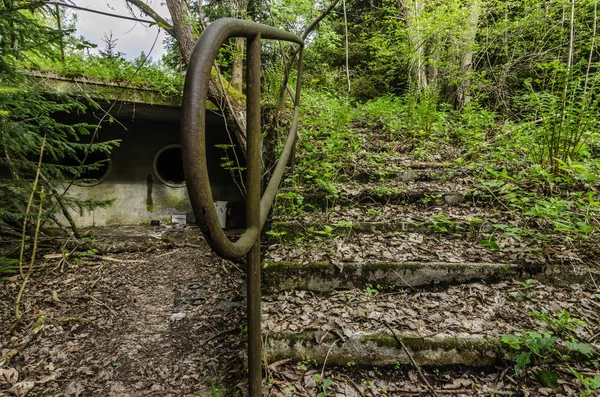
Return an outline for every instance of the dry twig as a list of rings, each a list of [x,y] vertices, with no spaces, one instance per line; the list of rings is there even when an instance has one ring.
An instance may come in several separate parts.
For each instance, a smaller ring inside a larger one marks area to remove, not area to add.
[[[388,323],[385,323],[388,329],[389,329],[393,336],[403,349],[407,355],[413,365],[417,371],[421,379],[434,396],[438,396],[437,391],[433,388],[424,375],[419,365],[415,361],[412,355],[405,345]]]

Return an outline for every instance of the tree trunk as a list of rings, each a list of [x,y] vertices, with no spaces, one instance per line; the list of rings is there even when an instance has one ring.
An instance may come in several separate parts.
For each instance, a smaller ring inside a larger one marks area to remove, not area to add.
[[[424,9],[424,0],[409,0],[404,3],[406,14],[406,19],[408,35],[408,40],[412,55],[409,68],[410,69],[411,79],[416,85],[419,94],[429,86],[428,82],[426,66],[425,41],[421,26],[420,17]]]
[[[477,28],[481,11],[481,7],[480,0],[471,0],[469,7],[469,16],[467,22],[467,27],[465,39],[466,46],[460,63],[460,77],[456,92],[456,99],[454,104],[455,110],[460,110],[464,108],[470,100],[469,86],[470,84],[470,74],[473,69],[473,53],[476,40]]]
[[[239,37],[235,39],[235,48],[234,53],[231,84],[232,88],[242,93],[243,83],[243,57],[245,45],[245,39]]]
[[[229,84],[215,67],[211,73],[211,79],[208,91],[208,98],[223,112],[230,131],[233,131],[239,144],[244,154],[246,149],[246,128],[245,123],[246,119],[245,96]],[[167,6],[171,15],[175,37],[179,43],[185,63],[189,63],[196,42],[195,35],[187,1],[185,0],[167,0]]]
[[[180,46],[182,54],[186,63],[189,62],[195,43],[195,33],[193,28],[192,21],[187,2],[184,0],[167,0],[166,4],[169,10],[171,16],[173,28],[173,32]]]
[[[215,66],[211,73],[211,80],[209,84],[208,99],[222,110],[230,131],[233,131],[239,145],[244,153],[246,149],[246,132],[245,121],[246,117],[245,96],[235,89],[223,78]],[[140,11],[154,19],[169,33],[178,41],[184,62],[188,64],[191,58],[198,32],[194,30],[194,26],[189,9],[188,2],[184,0],[165,0],[171,16],[172,26],[163,19],[142,0],[125,0],[130,4],[135,5]]]
[[[231,84],[233,88],[242,93],[243,85],[243,73],[244,59],[245,39],[237,37],[235,40],[233,55],[232,75]],[[255,5],[247,0],[246,0],[237,0],[236,4],[237,10],[232,10],[232,17],[238,17],[243,19],[248,15],[253,15],[249,13],[255,11],[250,9]]]

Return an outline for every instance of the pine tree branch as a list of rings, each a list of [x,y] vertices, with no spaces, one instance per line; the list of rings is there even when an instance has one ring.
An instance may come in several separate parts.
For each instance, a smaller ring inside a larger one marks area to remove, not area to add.
[[[7,14],[15,11],[28,9],[32,10],[43,6],[47,4],[47,1],[42,0],[38,1],[34,1],[26,2],[17,5],[9,3],[2,1],[2,4],[0,6],[0,15]]]

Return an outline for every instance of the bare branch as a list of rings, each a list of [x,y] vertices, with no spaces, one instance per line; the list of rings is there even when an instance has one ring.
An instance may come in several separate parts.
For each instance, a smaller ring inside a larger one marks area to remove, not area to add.
[[[142,0],[126,0],[126,3],[136,6],[142,13],[148,16],[154,20],[162,28],[172,36],[175,37],[174,27],[168,21],[163,18],[155,11]]]
[[[305,40],[306,38],[316,27],[333,9],[339,2],[339,0],[334,0],[327,9],[323,11],[321,15],[311,22],[311,24],[307,27],[302,36],[302,39]]]

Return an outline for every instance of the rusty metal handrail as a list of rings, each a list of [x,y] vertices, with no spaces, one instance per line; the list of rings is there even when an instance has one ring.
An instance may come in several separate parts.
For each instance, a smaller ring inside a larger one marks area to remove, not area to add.
[[[188,67],[184,88],[181,139],[184,173],[191,204],[201,230],[211,248],[220,256],[226,259],[235,260],[247,255],[248,354],[249,390],[251,397],[260,396],[262,388],[261,367],[262,348],[260,302],[260,234],[282,179],[283,173],[295,144],[299,113],[299,104],[304,42],[300,37],[278,29],[248,21],[229,18],[223,18],[212,23],[206,28],[196,43]],[[206,138],[205,134],[207,97],[212,68],[220,47],[226,40],[233,37],[247,37],[247,83],[246,104],[247,108],[246,199],[246,229],[237,242],[230,241],[219,224],[210,186],[206,157]],[[262,197],[260,197],[261,177],[260,73],[261,59],[261,38],[289,41],[300,45],[296,91],[294,101],[294,116],[286,144]]]
[[[250,249],[258,237],[276,193],[282,176],[294,144],[297,126],[303,52],[301,48],[298,64],[298,73],[293,121],[284,150],[261,200],[261,222],[258,228],[249,226],[237,243],[232,243],[223,232],[219,224],[210,189],[206,160],[205,134],[205,116],[208,88],[212,66],[220,47],[226,39],[234,37],[246,37],[251,41],[256,40],[260,43],[260,38],[285,40],[297,43],[303,46],[303,40],[296,35],[271,27],[247,21],[230,18],[223,18],[212,23],[204,30],[195,47],[189,65],[184,87],[182,125],[182,152],[185,176],[192,206],[195,214],[199,215],[199,225],[208,242],[219,256],[233,260],[243,257]],[[254,157],[260,158],[260,147],[252,148],[250,142],[254,133],[260,133],[260,91],[256,94],[251,92],[253,75],[248,73],[247,114],[247,131],[248,139],[247,158],[248,168],[252,167],[256,161]],[[248,48],[248,71],[252,68],[252,56],[249,43]],[[260,62],[260,48],[256,62]],[[247,169],[247,175],[252,173]]]

